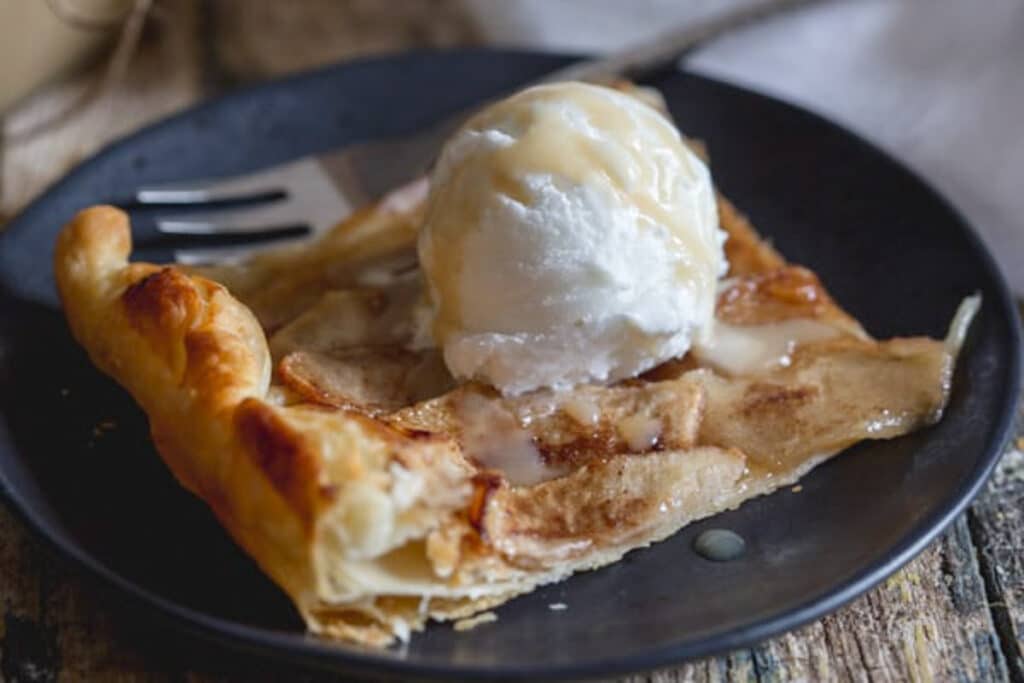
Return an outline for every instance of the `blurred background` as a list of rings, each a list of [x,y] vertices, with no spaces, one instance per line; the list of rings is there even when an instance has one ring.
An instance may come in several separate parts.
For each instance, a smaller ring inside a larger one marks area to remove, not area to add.
[[[668,27],[711,16],[730,6],[766,0],[255,0],[0,0],[0,114],[3,118],[0,164],[0,226],[67,169],[112,139],[191,104],[242,85],[342,60],[408,49],[491,45],[570,53],[603,53],[641,42]],[[995,252],[1018,295],[1024,293],[1024,8],[1022,0],[822,0],[709,43],[685,59],[685,68],[776,95],[829,116],[888,150],[928,178],[976,225]]]

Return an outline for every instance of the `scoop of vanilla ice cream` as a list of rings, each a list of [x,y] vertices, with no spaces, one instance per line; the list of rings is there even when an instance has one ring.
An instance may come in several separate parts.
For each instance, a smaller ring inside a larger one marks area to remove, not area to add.
[[[530,87],[476,114],[446,143],[432,176],[429,209],[417,244],[432,306],[430,330],[455,378],[488,382],[507,395],[544,387],[560,389],[587,382],[602,382],[631,377],[684,352],[712,326],[717,280],[726,269],[712,183],[706,166],[686,147],[674,126],[652,107],[619,91],[576,82]]]

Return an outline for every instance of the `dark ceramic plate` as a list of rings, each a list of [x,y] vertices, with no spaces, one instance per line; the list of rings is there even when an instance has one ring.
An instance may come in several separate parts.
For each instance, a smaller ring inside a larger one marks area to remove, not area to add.
[[[336,67],[243,91],[180,115],[116,144],[73,172],[15,220],[0,241],[0,488],[10,504],[37,532],[134,602],[147,604],[192,632],[250,649],[363,674],[436,677],[584,677],[653,668],[750,644],[833,611],[890,574],[925,547],[974,497],[999,456],[1018,391],[1018,341],[1014,306],[990,256],[963,219],[919,179],[868,144],[827,121],[783,103],[694,75],[675,73],[656,79],[683,131],[708,141],[716,182],[792,260],[816,269],[835,297],[876,335],[943,335],[960,299],[979,290],[985,299],[960,363],[947,416],[939,425],[898,440],[860,445],[805,477],[800,494],[785,490],[687,528],[661,544],[629,555],[620,563],[520,597],[498,610],[499,621],[462,634],[436,624],[401,649],[373,652],[310,638],[285,598],[229,540],[203,506],[175,484],[150,444],[144,417],[127,396],[94,368],[69,336],[56,301],[49,262],[56,231],[80,207],[122,196],[141,183],[238,173],[360,140],[408,132],[434,118],[497,94],[565,63],[560,57],[481,51],[408,55]],[[712,564],[690,550],[695,534],[712,527],[729,527],[748,539],[748,554],[732,563]],[[95,426],[109,419],[117,427],[94,434]],[[554,601],[568,604],[566,611],[548,610]]]

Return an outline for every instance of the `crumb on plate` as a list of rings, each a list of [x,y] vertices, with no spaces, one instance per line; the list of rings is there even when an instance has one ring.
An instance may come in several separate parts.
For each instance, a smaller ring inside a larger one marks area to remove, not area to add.
[[[457,620],[453,625],[454,630],[460,632],[470,630],[478,626],[483,624],[497,621],[497,616],[493,611],[489,611],[470,617]]]

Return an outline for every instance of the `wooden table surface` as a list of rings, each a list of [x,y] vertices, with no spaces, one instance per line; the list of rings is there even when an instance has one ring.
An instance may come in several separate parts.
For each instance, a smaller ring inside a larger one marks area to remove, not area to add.
[[[1024,460],[1015,441],[986,491],[949,531],[899,573],[846,608],[811,625],[748,650],[667,671],[633,677],[629,681],[927,681],[1024,680]],[[154,7],[140,48],[123,80],[61,126],[31,139],[5,139],[0,144],[0,225],[70,167],[108,141],[153,120],[237,85],[351,57],[415,47],[447,47],[477,43],[479,34],[457,0],[304,0],[287,3],[241,0],[162,0]],[[127,612],[86,576],[55,555],[0,506],[0,681],[259,681],[334,680],[188,641],[142,615]],[[8,132],[57,109],[98,76],[95,67],[37,95],[7,116]]]

